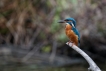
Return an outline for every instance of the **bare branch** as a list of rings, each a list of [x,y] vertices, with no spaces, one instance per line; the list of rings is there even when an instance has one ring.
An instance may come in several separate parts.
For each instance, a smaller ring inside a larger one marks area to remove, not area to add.
[[[78,47],[74,45],[72,44],[74,43],[71,43],[67,42],[66,44],[68,45],[73,49],[83,56],[89,64],[90,66],[88,69],[88,71],[102,71],[100,69],[92,59],[83,51]]]
[[[56,54],[57,42],[55,41],[54,40],[52,50],[50,58],[50,60],[52,63],[54,59]]]

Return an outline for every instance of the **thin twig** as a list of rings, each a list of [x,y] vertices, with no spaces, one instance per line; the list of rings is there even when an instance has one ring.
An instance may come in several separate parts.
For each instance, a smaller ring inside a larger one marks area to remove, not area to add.
[[[72,44],[74,43],[71,43],[67,42],[66,44],[68,45],[73,49],[83,56],[89,64],[90,66],[88,69],[88,71],[102,71],[100,69],[92,59],[83,51],[79,48],[76,46]],[[72,47],[72,45],[73,45],[73,46]]]
[[[54,59],[56,54],[57,42],[55,41],[54,40],[52,50],[50,58],[50,60],[52,63]]]
[[[23,62],[25,62],[35,54],[40,48],[46,44],[45,42],[43,43],[38,47],[34,47],[34,49],[32,50],[20,60]]]
[[[27,47],[30,48],[34,43],[34,42],[39,34],[41,30],[41,28],[38,28],[34,33],[30,41],[28,42]]]

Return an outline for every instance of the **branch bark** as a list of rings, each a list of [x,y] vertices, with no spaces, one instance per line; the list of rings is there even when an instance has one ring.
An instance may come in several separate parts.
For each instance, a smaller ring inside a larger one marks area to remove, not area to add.
[[[100,69],[92,59],[83,51],[78,47],[74,45],[72,44],[74,43],[71,43],[67,42],[66,44],[68,45],[73,49],[83,56],[89,64],[90,66],[88,69],[88,71],[102,71]]]

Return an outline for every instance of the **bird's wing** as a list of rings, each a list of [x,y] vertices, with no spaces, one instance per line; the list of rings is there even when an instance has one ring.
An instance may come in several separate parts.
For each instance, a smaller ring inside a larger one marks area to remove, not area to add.
[[[78,37],[79,43],[80,41],[80,35],[77,29],[76,28],[72,28],[72,29],[74,32]]]

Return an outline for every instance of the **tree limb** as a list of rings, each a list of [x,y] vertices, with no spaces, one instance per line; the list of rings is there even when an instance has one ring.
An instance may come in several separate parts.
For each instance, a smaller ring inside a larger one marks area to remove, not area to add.
[[[88,71],[102,71],[100,69],[92,59],[83,51],[78,47],[74,45],[72,44],[74,43],[71,43],[67,42],[66,44],[68,45],[73,49],[83,56],[89,64],[90,66],[88,69]]]

